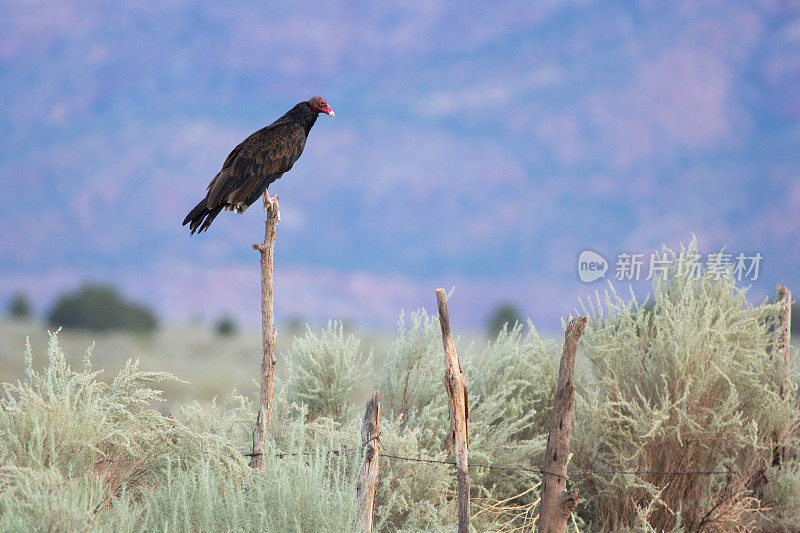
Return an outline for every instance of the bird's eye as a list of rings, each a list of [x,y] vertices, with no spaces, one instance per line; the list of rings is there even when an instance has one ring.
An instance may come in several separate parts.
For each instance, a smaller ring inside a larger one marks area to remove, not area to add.
[[[320,106],[327,106],[326,102],[324,100],[320,100],[319,103]]]

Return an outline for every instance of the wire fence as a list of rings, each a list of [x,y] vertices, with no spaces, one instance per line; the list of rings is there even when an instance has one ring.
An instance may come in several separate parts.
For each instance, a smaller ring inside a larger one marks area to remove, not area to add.
[[[732,474],[733,470],[673,470],[669,471],[649,470],[586,469],[576,468],[567,469],[567,474],[611,474],[634,475],[652,475],[667,476]],[[468,467],[506,471],[518,471],[542,474],[547,474],[558,477],[566,477],[561,474],[544,470],[540,468],[513,466],[506,466],[474,463],[470,463]],[[428,458],[418,458],[401,456],[379,452],[380,457],[404,461],[457,466],[457,462]],[[339,450],[329,450],[322,453],[338,456],[361,454],[360,450],[345,447]],[[281,452],[273,454],[275,457],[294,456],[315,456],[319,452]],[[242,455],[250,457],[261,455],[260,453],[245,453]]]

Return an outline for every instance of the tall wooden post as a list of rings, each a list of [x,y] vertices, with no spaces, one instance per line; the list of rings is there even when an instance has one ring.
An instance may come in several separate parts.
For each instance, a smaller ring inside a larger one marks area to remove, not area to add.
[[[380,435],[381,431],[380,426],[381,407],[379,399],[379,391],[376,391],[367,404],[362,426],[362,447],[364,460],[358,482],[357,492],[358,506],[355,522],[360,531],[370,533],[373,529],[373,520],[374,500],[377,488],[379,473]]]
[[[468,390],[466,378],[461,368],[452,336],[447,307],[447,298],[444,289],[435,290],[437,298],[439,317],[444,348],[445,370],[444,383],[449,397],[450,415],[452,423],[452,438],[456,460],[458,487],[458,533],[468,533],[470,528],[470,480],[467,456],[469,442],[468,433],[468,420],[469,416],[468,399]]]
[[[788,366],[790,355],[791,331],[791,292],[785,287],[781,285],[777,285],[776,289],[777,297],[777,303],[781,305],[776,317],[776,328],[779,332],[779,340],[777,354],[783,357]],[[785,398],[786,394],[786,384],[783,380],[780,385],[780,394],[781,398]]]
[[[276,362],[277,331],[275,327],[273,304],[273,266],[274,248],[276,237],[276,230],[279,219],[279,208],[277,194],[269,200],[265,199],[265,207],[267,211],[267,217],[265,223],[265,236],[263,244],[253,244],[253,249],[260,251],[261,275],[262,337],[263,353],[261,367],[260,400],[256,424],[253,433],[253,447],[250,466],[260,470],[264,468],[263,450],[266,437],[271,422],[274,380],[274,374]]]
[[[573,409],[575,360],[579,340],[586,326],[587,321],[586,317],[574,318],[570,317],[567,325],[558,378],[558,382],[546,452],[544,462],[539,520],[539,528],[542,533],[565,533],[567,525],[567,520],[577,503],[578,489],[566,491],[567,464],[569,459],[569,443],[571,435],[571,417]]]

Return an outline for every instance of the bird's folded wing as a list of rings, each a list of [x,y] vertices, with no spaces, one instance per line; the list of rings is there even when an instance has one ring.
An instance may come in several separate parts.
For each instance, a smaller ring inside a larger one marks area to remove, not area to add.
[[[302,126],[296,123],[290,123],[269,126],[252,134],[233,150],[227,158],[220,172],[209,185],[207,204],[210,209],[222,204],[234,204],[247,201],[256,196],[273,181],[279,178],[284,172],[288,171],[301,155],[305,144],[306,134]]]

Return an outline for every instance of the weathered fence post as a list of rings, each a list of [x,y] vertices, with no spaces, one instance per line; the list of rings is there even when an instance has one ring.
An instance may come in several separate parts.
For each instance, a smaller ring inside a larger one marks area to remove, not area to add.
[[[274,195],[270,201],[264,201],[267,208],[267,217],[265,223],[265,235],[263,244],[253,244],[253,249],[260,251],[261,277],[262,335],[263,354],[261,368],[260,401],[256,424],[253,433],[253,446],[250,467],[260,469],[264,468],[263,450],[272,415],[274,376],[276,360],[277,331],[275,327],[273,305],[273,266],[274,248],[276,237],[276,229],[279,219],[278,196]]]
[[[780,337],[777,352],[778,355],[783,357],[788,366],[790,355],[791,331],[791,292],[785,287],[781,285],[777,285],[776,289],[777,295],[777,303],[782,305],[777,314],[776,321],[776,328],[780,333]],[[782,381],[780,385],[780,395],[783,399],[786,394],[786,384]]]
[[[777,313],[775,326],[779,334],[779,339],[775,351],[775,355],[783,358],[788,367],[790,360],[791,330],[791,292],[785,287],[779,284],[776,287],[776,302],[781,306]],[[780,444],[773,451],[773,466],[779,466],[784,459],[786,454],[786,448]],[[785,398],[787,394],[785,379],[781,379],[779,387],[779,393],[781,398]],[[777,435],[775,440],[779,442],[785,438],[785,435]]]
[[[469,442],[468,431],[468,418],[469,418],[467,381],[459,362],[452,336],[447,307],[447,298],[444,289],[435,290],[437,298],[439,317],[444,348],[445,366],[445,375],[443,380],[449,397],[450,413],[452,424],[452,438],[456,460],[458,487],[458,533],[468,533],[470,528],[470,480],[467,456]]]
[[[358,528],[365,532],[373,532],[373,518],[374,500],[378,483],[379,472],[380,436],[381,431],[380,426],[381,408],[378,390],[367,403],[362,426],[362,447],[364,460],[358,482],[357,492],[358,508],[355,521]]]
[[[542,533],[562,533],[566,531],[567,520],[577,503],[578,489],[566,491],[567,464],[569,459],[569,444],[571,433],[571,417],[573,409],[575,360],[578,343],[587,323],[586,317],[574,318],[570,317],[567,325],[558,378],[558,383],[544,462],[539,519],[539,528]]]

